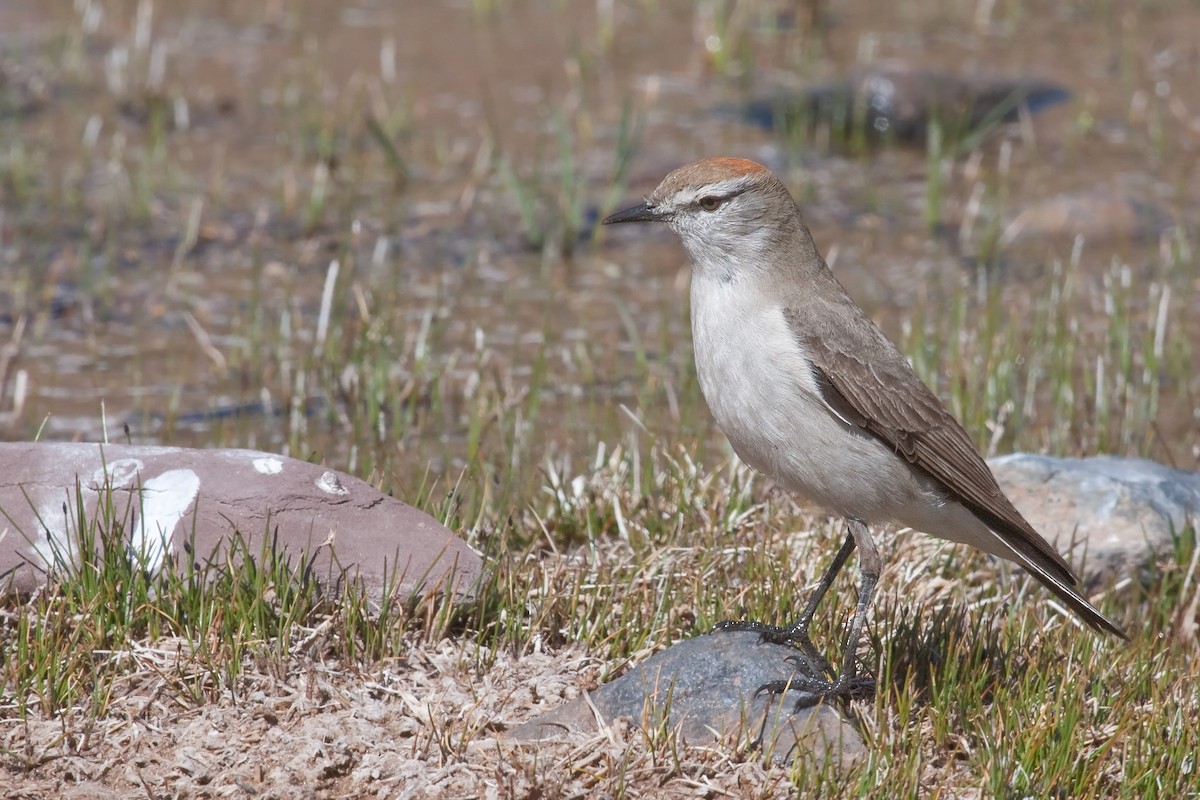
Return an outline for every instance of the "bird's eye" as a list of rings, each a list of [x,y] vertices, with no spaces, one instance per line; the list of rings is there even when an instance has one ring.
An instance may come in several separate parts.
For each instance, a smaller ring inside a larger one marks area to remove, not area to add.
[[[724,201],[724,198],[718,196],[708,195],[700,198],[697,202],[701,209],[708,212],[712,212],[718,209]]]

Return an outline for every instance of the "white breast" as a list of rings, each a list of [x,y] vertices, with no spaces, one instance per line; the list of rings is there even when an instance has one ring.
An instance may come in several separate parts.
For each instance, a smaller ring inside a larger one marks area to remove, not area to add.
[[[783,318],[782,308],[768,297],[740,283],[697,274],[693,275],[691,312],[696,365],[701,388],[717,422],[741,458],[789,490],[801,494],[831,512],[873,523],[895,519],[899,508],[929,504],[928,487],[920,485],[907,464],[880,441],[836,417],[822,400],[805,353]]]

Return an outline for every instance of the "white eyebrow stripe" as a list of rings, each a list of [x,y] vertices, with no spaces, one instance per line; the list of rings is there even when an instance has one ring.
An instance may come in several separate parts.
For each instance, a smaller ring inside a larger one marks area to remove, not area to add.
[[[680,205],[686,205],[694,202],[701,197],[712,195],[719,197],[725,197],[741,193],[747,189],[750,176],[740,176],[733,178],[729,178],[716,183],[698,187],[687,188],[676,193],[675,202]]]

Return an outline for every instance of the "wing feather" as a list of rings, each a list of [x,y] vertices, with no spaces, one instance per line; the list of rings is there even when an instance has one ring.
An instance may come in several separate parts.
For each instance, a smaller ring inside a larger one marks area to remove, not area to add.
[[[1077,580],[1061,555],[1029,524],[1004,494],[967,433],[932,391],[916,376],[905,358],[881,336],[875,346],[852,353],[831,343],[832,338],[799,335],[813,362],[818,384],[831,408],[843,419],[868,431],[939,483],[954,498],[980,517],[992,529],[1011,538],[1010,544],[1019,551],[1050,565],[1060,578],[1072,584]],[[789,319],[794,332],[800,329]]]

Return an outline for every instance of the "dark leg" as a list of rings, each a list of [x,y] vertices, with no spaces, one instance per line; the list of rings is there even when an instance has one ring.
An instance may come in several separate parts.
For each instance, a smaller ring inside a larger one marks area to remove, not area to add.
[[[853,533],[849,532],[841,547],[810,598],[806,607],[797,621],[784,631],[786,637],[808,636],[808,631],[813,617],[818,606],[825,596],[856,546],[856,539]]]
[[[857,679],[857,649],[867,614],[882,568],[882,560],[866,524],[859,520],[847,519],[848,527],[860,550],[861,589],[854,616],[845,640],[845,648],[842,669],[833,684],[829,687],[828,696],[852,696],[861,694],[872,686],[872,681]],[[798,706],[810,705],[802,700]]]
[[[762,635],[763,640],[783,644],[793,644],[800,648],[810,661],[824,666],[822,670],[832,677],[833,671],[826,659],[819,654],[808,635],[810,624],[817,608],[855,548],[856,541],[852,532],[848,532],[847,536],[837,554],[818,584],[798,620],[791,626],[781,627],[755,621],[723,621],[714,626],[714,630],[729,631],[755,631]]]
[[[759,692],[781,693],[787,689],[802,692],[798,707],[810,706],[826,698],[860,696],[871,686],[871,682],[859,680],[856,676],[857,647],[865,619],[882,566],[882,560],[866,524],[859,520],[847,519],[848,533],[845,541],[821,580],[797,622],[785,628],[754,622],[725,621],[715,626],[716,631],[747,630],[759,632],[766,641],[797,646],[810,663],[823,665],[822,671],[834,681],[820,680],[801,664],[803,675],[788,681],[773,682],[760,687]],[[845,652],[841,670],[835,676],[827,660],[817,652],[808,635],[808,630],[816,610],[857,544],[860,550],[861,587],[857,607],[845,640]]]

